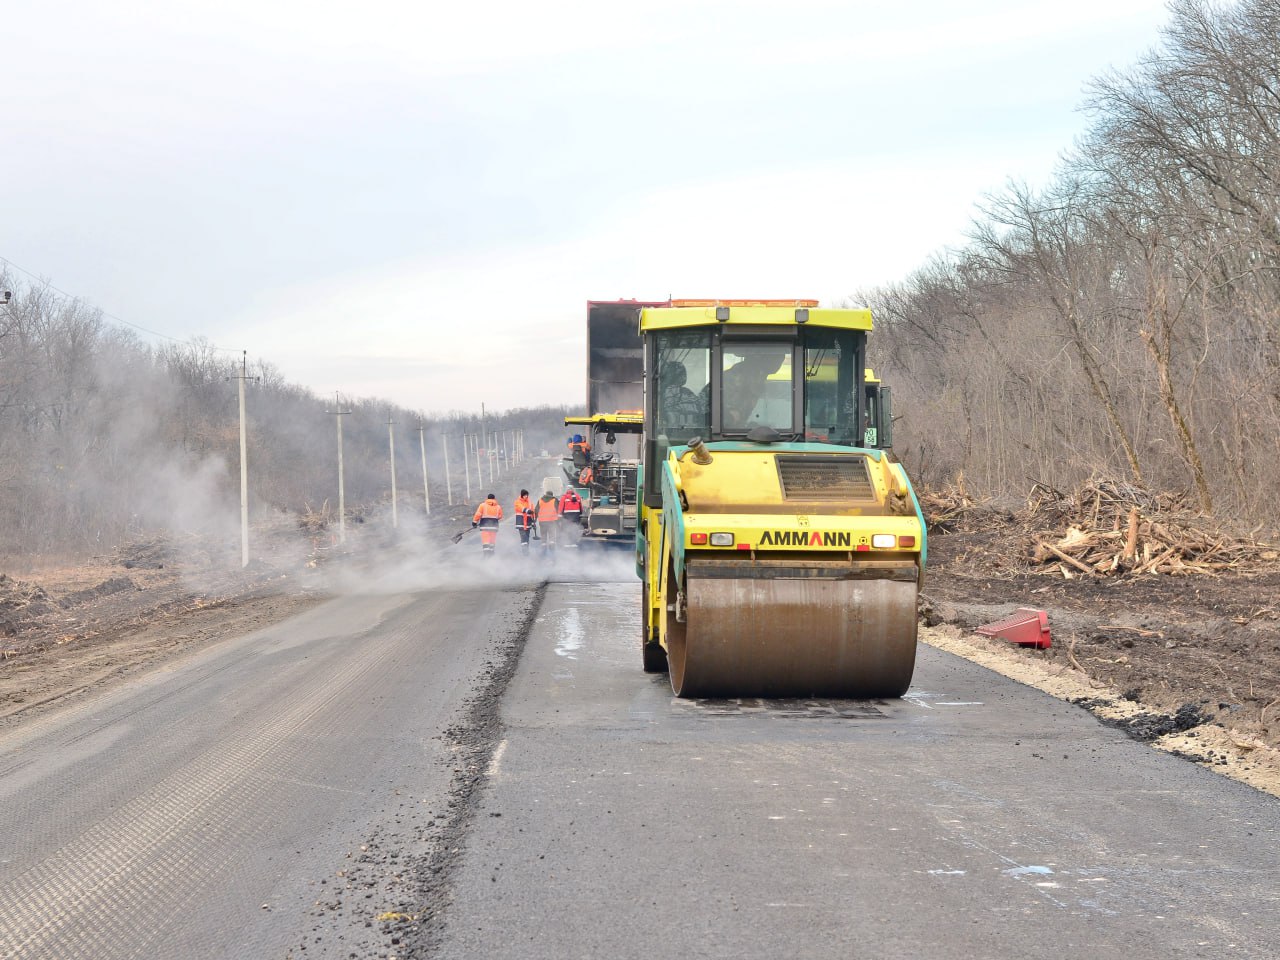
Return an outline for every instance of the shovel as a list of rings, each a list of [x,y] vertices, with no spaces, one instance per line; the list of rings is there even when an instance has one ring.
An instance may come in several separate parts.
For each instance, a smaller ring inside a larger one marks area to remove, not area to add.
[[[468,533],[475,529],[474,527],[469,527],[451,537],[452,542],[456,544]]]

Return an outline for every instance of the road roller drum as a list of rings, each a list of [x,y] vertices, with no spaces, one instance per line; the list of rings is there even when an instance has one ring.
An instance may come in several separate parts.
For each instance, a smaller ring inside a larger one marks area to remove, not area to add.
[[[915,564],[907,563],[860,571],[846,565],[806,566],[727,564],[709,561],[689,563],[685,590],[667,612],[668,657],[673,690],[680,697],[824,697],[873,698],[901,696],[908,688],[914,667],[917,629]]]

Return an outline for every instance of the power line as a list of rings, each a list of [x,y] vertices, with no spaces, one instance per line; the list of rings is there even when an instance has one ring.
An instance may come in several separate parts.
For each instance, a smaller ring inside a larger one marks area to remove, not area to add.
[[[211,343],[198,344],[194,341],[173,336],[136,324],[110,313],[86,298],[73,295],[61,289],[50,282],[26,269],[6,257],[0,256],[0,262],[16,270],[38,284],[52,290],[70,300],[82,302],[90,305],[103,316],[123,325],[163,339],[190,346],[205,346],[221,352],[238,353],[242,351],[221,347]]]

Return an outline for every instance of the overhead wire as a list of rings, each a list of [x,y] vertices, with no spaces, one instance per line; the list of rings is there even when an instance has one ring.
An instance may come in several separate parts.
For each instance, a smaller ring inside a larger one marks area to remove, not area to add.
[[[85,303],[97,310],[101,315],[123,325],[163,339],[193,347],[205,347],[222,352],[238,355],[244,352],[238,349],[222,347],[207,341],[201,343],[191,340],[166,334],[132,322],[111,313],[86,298],[71,294],[6,257],[0,255],[0,262],[24,275],[36,283],[57,293],[70,300]]]

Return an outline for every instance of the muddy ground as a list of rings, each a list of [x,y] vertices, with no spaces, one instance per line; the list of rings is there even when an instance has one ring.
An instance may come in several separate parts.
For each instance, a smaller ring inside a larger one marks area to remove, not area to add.
[[[1235,569],[1179,575],[1156,573],[1103,577],[1077,575],[1065,565],[1030,567],[1025,515],[971,504],[960,514],[935,524],[929,539],[929,566],[921,604],[924,624],[952,629],[924,632],[927,640],[1090,708],[1131,735],[1231,773],[1280,793],[1280,563],[1246,563]],[[125,545],[106,556],[34,567],[11,561],[0,567],[0,723],[10,725],[204,644],[276,622],[324,598],[333,567],[365,563],[388,543],[366,529],[352,529],[346,546],[338,549],[330,532],[300,529],[273,532],[289,546],[241,571],[234,544],[197,549],[155,538]],[[1047,610],[1052,636],[1050,650],[1029,649],[973,635],[973,628],[1006,617],[1019,606]],[[467,526],[463,507],[436,523],[436,540]]]

